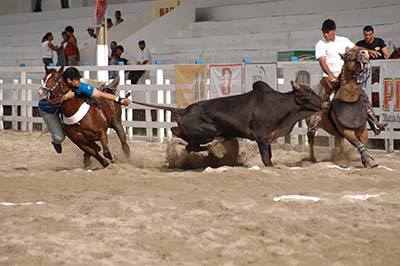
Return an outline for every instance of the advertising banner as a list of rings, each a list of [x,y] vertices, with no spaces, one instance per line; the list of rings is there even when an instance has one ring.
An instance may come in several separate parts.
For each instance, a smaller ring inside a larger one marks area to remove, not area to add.
[[[229,64],[227,65],[210,65],[210,98],[224,97],[243,93],[242,92],[242,64]]]

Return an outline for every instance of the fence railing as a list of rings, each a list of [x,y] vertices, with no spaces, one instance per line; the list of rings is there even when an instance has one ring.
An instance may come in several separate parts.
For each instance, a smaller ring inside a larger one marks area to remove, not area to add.
[[[45,130],[45,125],[40,116],[37,108],[38,102],[37,90],[40,86],[44,71],[43,67],[0,67],[0,130],[8,129],[26,131]],[[120,78],[118,89],[119,96],[124,96],[129,92],[135,100],[151,103],[163,104],[173,106],[177,105],[176,90],[175,65],[130,65],[126,66],[110,66],[106,67],[90,66],[82,66],[77,68],[83,72],[84,79],[96,79],[98,72],[113,71],[117,72]],[[317,62],[280,62],[274,63],[243,64],[240,82],[242,92],[249,91],[254,80],[263,80],[273,85],[279,91],[285,92],[290,90],[290,81],[298,79],[299,70],[309,73],[308,81],[311,87],[317,90],[321,74],[320,68]],[[122,120],[128,138],[140,139],[161,142],[166,138],[170,139],[172,136],[170,128],[176,124],[172,121],[171,112],[152,109],[134,104],[123,109]],[[388,151],[392,151],[396,141],[400,141],[400,130],[392,126],[378,137],[369,132],[369,138],[382,142],[380,148]],[[305,145],[307,142],[305,122],[300,122],[285,141],[293,145]],[[146,71],[146,75],[139,84],[132,85],[126,76],[127,71],[142,71]],[[375,77],[370,77],[366,90],[372,100],[379,98],[381,87],[370,81]],[[332,147],[334,143],[334,139],[321,130],[321,136],[326,136],[328,145]],[[215,86],[210,85],[210,71],[207,72],[206,90],[211,91]],[[384,61],[373,62],[373,67],[381,67],[385,65]],[[379,105],[374,104],[376,114],[381,115],[381,109]],[[283,138],[278,142],[285,142]]]

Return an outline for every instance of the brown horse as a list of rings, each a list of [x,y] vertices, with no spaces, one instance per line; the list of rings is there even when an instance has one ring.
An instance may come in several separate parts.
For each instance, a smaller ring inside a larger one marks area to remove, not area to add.
[[[393,49],[394,49],[392,53],[388,59],[400,59],[400,47],[397,48],[393,43]]]
[[[348,140],[352,145],[356,147],[361,156],[364,167],[371,167],[369,160],[371,157],[365,145],[368,143],[368,134],[366,124],[368,116],[363,97],[364,97],[358,79],[360,75],[365,68],[368,61],[368,56],[363,52],[358,52],[348,51],[345,55],[341,55],[344,63],[340,79],[340,87],[330,105],[329,112],[323,112],[319,126],[330,134],[340,139],[344,138]],[[315,132],[309,127],[315,124],[316,115],[307,120],[307,125],[309,126],[308,139],[310,147],[310,159],[316,162],[313,146],[314,144]]]
[[[126,139],[126,135],[122,126],[121,117],[122,110],[120,104],[109,100],[96,99],[97,104],[89,103],[89,107],[84,99],[79,97],[75,97],[61,103],[61,111],[64,117],[72,117],[77,114],[82,106],[88,106],[87,113],[77,122],[71,125],[67,125],[64,120],[63,126],[65,133],[84,153],[84,163],[87,168],[90,164],[90,157],[93,156],[100,162],[103,167],[107,167],[112,157],[108,145],[107,129],[112,128],[116,131],[121,142],[124,153],[129,159],[130,153],[130,149]],[[46,75],[44,79],[44,84],[41,90],[46,90],[49,94],[49,101],[52,104],[60,104],[62,96],[67,93],[70,89],[62,77],[63,67],[58,70],[46,68]],[[106,158],[100,155],[100,148],[95,141],[100,141],[103,148],[103,154]]]

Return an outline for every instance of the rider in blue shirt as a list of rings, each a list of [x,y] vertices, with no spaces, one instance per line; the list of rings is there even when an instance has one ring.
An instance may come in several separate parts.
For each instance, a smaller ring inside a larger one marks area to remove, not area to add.
[[[106,99],[117,102],[121,104],[126,106],[131,104],[131,100],[122,98],[109,93],[103,92],[95,88],[91,85],[89,85],[80,81],[81,76],[78,70],[74,67],[70,67],[63,72],[62,76],[71,89],[69,92],[62,97],[61,102],[65,101],[74,97],[74,96],[83,97],[92,97]]]
[[[93,86],[79,81],[81,77],[79,72],[75,67],[70,67],[63,72],[62,76],[63,78],[71,89],[67,94],[62,96],[61,103],[68,100],[73,98],[74,96],[81,97],[93,97],[106,99],[114,101],[126,106],[131,104],[131,100],[122,98],[109,93],[103,92],[97,89]],[[65,138],[61,123],[59,116],[60,105],[50,105],[45,99],[41,99],[38,104],[41,115],[45,122],[47,127],[50,132],[52,136],[52,143],[57,153],[62,153],[62,148],[61,144]]]

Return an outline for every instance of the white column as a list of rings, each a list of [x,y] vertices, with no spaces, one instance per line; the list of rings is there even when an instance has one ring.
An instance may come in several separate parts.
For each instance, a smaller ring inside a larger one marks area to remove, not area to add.
[[[97,66],[108,66],[108,54],[107,35],[107,31],[105,26],[104,25],[100,27],[97,40],[96,58]],[[107,82],[108,80],[108,71],[106,70],[99,70],[97,74],[97,80]]]

